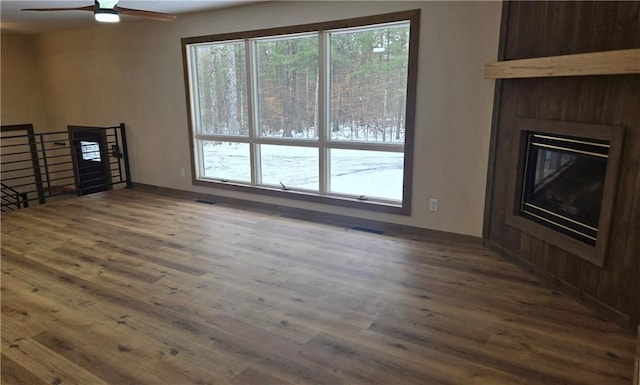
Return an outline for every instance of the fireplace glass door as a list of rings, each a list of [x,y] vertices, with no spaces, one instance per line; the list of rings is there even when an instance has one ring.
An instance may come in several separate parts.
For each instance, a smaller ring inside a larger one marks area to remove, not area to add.
[[[573,238],[594,246],[598,236],[598,225],[601,212],[603,193],[610,143],[605,141],[554,135],[532,132],[528,132],[525,170],[520,208],[521,215]]]

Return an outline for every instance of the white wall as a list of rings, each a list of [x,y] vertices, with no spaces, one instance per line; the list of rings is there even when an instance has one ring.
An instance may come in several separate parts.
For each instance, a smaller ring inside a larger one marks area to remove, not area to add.
[[[41,81],[35,37],[30,35],[15,34],[2,32],[0,36],[1,41],[0,70],[1,77],[0,86],[1,90],[0,97],[0,120],[2,125],[21,124],[33,124],[36,131],[46,131],[46,117],[44,99],[42,93]]]
[[[133,181],[172,188],[216,194],[354,216],[476,236],[481,236],[494,81],[483,80],[483,65],[496,59],[501,7],[500,2],[386,2],[380,1],[330,2],[289,1],[256,4],[212,12],[180,16],[174,23],[139,21],[45,34],[37,38],[49,126],[64,129],[67,124],[112,125],[123,121],[128,126]],[[348,18],[422,8],[418,77],[412,215],[407,217],[192,186],[190,179],[179,177],[179,168],[190,169],[185,93],[180,38]],[[430,196],[440,199],[440,210],[436,213],[427,211]]]

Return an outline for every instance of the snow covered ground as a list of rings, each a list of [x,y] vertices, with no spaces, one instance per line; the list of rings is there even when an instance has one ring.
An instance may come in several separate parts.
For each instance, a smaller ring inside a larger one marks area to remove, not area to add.
[[[331,192],[389,199],[401,201],[402,197],[404,157],[402,153],[331,149]],[[318,150],[314,148],[286,146],[261,145],[261,166],[263,184],[280,186],[280,181],[289,188],[319,191],[318,162]],[[208,141],[204,143],[204,176],[240,182],[250,182],[250,164],[249,145],[242,143],[225,143]]]

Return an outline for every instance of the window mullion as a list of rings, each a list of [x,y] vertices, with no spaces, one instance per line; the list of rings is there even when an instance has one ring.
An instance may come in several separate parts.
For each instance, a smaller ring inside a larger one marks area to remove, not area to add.
[[[194,138],[198,140],[211,141],[233,142],[248,143],[252,142],[249,137],[243,136],[224,135],[212,134],[197,134]]]
[[[329,151],[327,145],[328,139],[329,105],[330,96],[329,95],[330,89],[328,80],[329,78],[329,50],[328,33],[324,31],[320,31],[318,35],[319,40],[318,49],[318,60],[319,64],[318,73],[319,78],[318,87],[318,108],[319,112],[318,117],[319,161],[319,194],[326,194],[330,189],[330,166]]]
[[[255,44],[252,39],[245,39],[245,50],[247,54],[247,88],[249,115],[249,131],[250,151],[251,173],[251,184],[256,185],[261,184],[261,173],[260,169],[261,159],[259,147],[255,140],[258,136],[258,125],[259,123],[257,99],[257,70]]]
[[[331,141],[328,145],[329,148],[342,149],[365,150],[371,151],[392,152],[400,153],[404,152],[404,144],[389,144],[374,142],[345,142]]]
[[[204,146],[203,141],[199,140],[197,140],[194,145],[197,149],[197,153],[199,154],[197,161],[197,173],[198,177],[201,177],[205,175],[204,156]]]
[[[197,58],[197,51],[193,48],[189,48],[189,54],[190,78],[191,92],[190,96],[191,100],[191,110],[193,130],[193,134],[194,136],[199,132],[201,127],[200,116],[199,110],[200,112],[199,93],[198,73]]]
[[[189,76],[191,109],[190,113],[191,119],[193,142],[193,146],[192,150],[197,158],[194,163],[194,167],[196,167],[196,176],[202,176],[204,168],[203,165],[204,161],[204,157],[202,149],[202,142],[198,140],[197,135],[201,128],[200,121],[200,107],[198,93],[199,85],[198,80],[197,51],[193,47],[189,47],[187,58],[188,58]]]

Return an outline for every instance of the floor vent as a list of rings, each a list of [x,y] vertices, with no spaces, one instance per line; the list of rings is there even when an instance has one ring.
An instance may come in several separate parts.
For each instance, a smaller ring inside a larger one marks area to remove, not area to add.
[[[207,204],[211,205],[216,204],[216,203],[217,202],[208,200],[202,199],[199,199],[195,200],[195,202]]]
[[[379,234],[384,234],[384,231],[382,230],[373,229],[364,227],[357,226],[350,228],[353,230],[361,231],[370,233]]]

